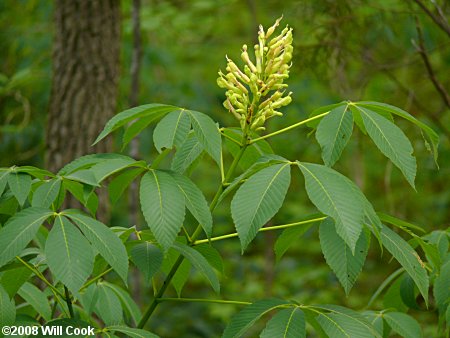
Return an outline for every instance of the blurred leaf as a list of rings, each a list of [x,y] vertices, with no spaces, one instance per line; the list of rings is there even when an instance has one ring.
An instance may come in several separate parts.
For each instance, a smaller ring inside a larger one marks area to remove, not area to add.
[[[116,204],[119,199],[137,176],[145,170],[142,168],[137,168],[135,169],[128,170],[118,175],[112,179],[108,186],[108,191],[111,203]]]
[[[133,328],[131,328],[124,326],[110,326],[105,329],[107,329],[111,331],[118,332],[125,334],[129,337],[134,338],[158,338],[158,336],[152,333],[145,330]]]
[[[438,308],[441,315],[445,313],[445,309],[449,306],[450,302],[450,261],[449,261],[442,266],[439,274],[436,278],[434,283],[433,294]]]
[[[313,223],[310,224],[306,224],[301,226],[296,226],[289,228],[285,229],[277,239],[275,243],[274,249],[276,256],[278,262],[286,252],[293,244],[298,243],[300,237],[308,231],[313,225]]]
[[[224,272],[223,260],[220,254],[212,245],[206,243],[198,245],[197,245],[193,248],[205,257],[209,264],[214,268],[221,273],[225,273]]]

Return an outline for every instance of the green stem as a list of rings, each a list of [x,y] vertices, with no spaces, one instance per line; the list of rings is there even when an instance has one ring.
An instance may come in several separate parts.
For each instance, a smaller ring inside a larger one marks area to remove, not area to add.
[[[264,227],[259,229],[258,232],[270,231],[292,227],[300,225],[308,224],[318,222],[323,220],[327,217],[319,217],[321,218],[317,218],[298,222],[268,227]],[[238,237],[238,233],[232,233],[224,235],[210,238],[211,239],[198,240],[193,243],[193,245],[198,245],[200,244],[212,242],[230,238]]]
[[[238,141],[224,133],[222,128],[220,131],[221,135],[222,135],[226,138],[233,142],[241,147],[242,147],[242,144],[238,142]]]
[[[224,300],[214,299],[207,299],[187,298],[168,298],[164,297],[166,298],[161,298],[157,299],[159,303],[160,302],[166,301],[179,302],[194,302],[211,303],[226,304],[245,305],[249,305],[253,303],[241,301]]]
[[[85,283],[80,289],[79,291],[81,291],[85,289],[95,282],[101,278],[105,275],[113,270],[113,268],[109,267],[111,268],[109,268],[98,275]]]
[[[181,254],[172,267],[158,292],[152,302],[144,313],[137,327],[141,329],[143,328],[150,317],[155,310],[158,304],[158,299],[162,298],[173,277],[182,263],[184,258]],[[237,166],[239,161],[244,153],[248,145],[247,137],[247,133],[244,132],[242,140],[242,145],[240,150],[238,154],[237,154],[229,168],[225,177],[224,182],[229,182]],[[220,197],[225,188],[223,184],[221,184],[218,189],[210,205],[210,211],[212,212],[217,205]],[[192,245],[195,241],[197,237],[201,234],[202,228],[200,223],[192,235],[189,243]]]
[[[156,169],[159,165],[171,151],[173,149],[164,149],[155,159],[152,163],[151,166],[152,169]]]
[[[251,144],[267,138],[281,134],[290,130],[298,127],[312,121],[320,118],[330,113],[326,112],[315,116],[299,122],[287,127],[274,132],[254,139],[250,140],[249,144]]]
[[[64,285],[65,294],[65,298],[68,308],[70,315],[71,318],[73,318],[75,317],[74,312],[70,295],[68,288],[65,286]]]
[[[64,299],[64,295],[47,280],[44,275],[40,273],[40,271],[33,267],[21,258],[18,256],[15,257],[26,267],[31,271],[49,287],[55,295],[56,298],[59,294],[59,298],[60,297]]]

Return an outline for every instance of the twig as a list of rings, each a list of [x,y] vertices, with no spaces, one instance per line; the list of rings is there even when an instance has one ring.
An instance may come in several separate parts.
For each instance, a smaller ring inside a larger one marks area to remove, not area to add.
[[[425,13],[450,37],[450,26],[446,19],[442,14],[442,12],[436,4],[436,6],[440,15],[440,16],[430,11],[421,0],[414,0],[415,3],[418,4]]]

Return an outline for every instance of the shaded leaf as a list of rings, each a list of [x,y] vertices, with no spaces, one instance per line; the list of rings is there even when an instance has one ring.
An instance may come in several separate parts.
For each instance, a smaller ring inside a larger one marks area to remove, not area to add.
[[[113,204],[117,203],[117,202],[127,188],[128,188],[131,183],[138,175],[144,171],[143,167],[134,169],[128,170],[113,178],[110,183],[108,187],[108,191],[111,203]]]
[[[138,306],[135,302],[131,297],[129,292],[114,284],[108,283],[103,281],[102,284],[110,288],[114,292],[121,302],[123,308],[133,320],[136,325],[137,325],[142,316],[142,314]]]
[[[46,241],[45,252],[46,260],[49,267],[55,278],[65,284],[70,291],[77,293],[80,288],[86,281],[93,269],[94,261],[94,255],[88,241],[74,225],[64,216],[57,216]]]
[[[203,146],[206,151],[216,162],[220,168],[221,158],[221,136],[217,126],[212,119],[208,116],[202,113],[194,111],[185,111],[189,114],[194,132],[197,137],[199,141]]]
[[[106,328],[111,331],[123,333],[129,337],[134,338],[158,338],[158,336],[152,333],[145,330],[127,327],[125,326],[110,326]]]
[[[223,333],[222,338],[231,338],[240,337],[260,318],[265,314],[275,309],[284,307],[290,304],[286,301],[278,299],[264,299],[266,300],[261,300],[247,306],[238,313],[232,317],[230,322]]]
[[[11,172],[8,176],[7,179],[10,190],[22,207],[31,189],[31,178],[28,174]]]
[[[14,300],[10,299],[9,295],[8,294],[4,289],[2,285],[0,285],[0,327],[2,327],[14,324],[16,316],[16,308],[14,302]]]
[[[320,224],[319,232],[321,248],[327,263],[337,276],[347,295],[348,295],[363,267],[367,254],[369,246],[369,242],[368,237],[364,231],[360,235],[355,247],[355,254],[353,255],[349,247],[337,233],[333,220],[328,218]]]
[[[46,294],[34,285],[30,283],[26,283],[19,289],[18,293],[22,298],[36,310],[38,314],[39,314],[47,321],[51,319],[51,310]]]
[[[173,158],[171,165],[172,170],[178,173],[183,174],[199,156],[203,152],[204,148],[192,131],[188,136],[184,143],[178,148]]]
[[[131,259],[133,262],[143,274],[146,282],[149,282],[152,277],[160,268],[162,264],[163,259],[163,255],[160,249],[156,246],[148,242],[143,242],[134,246],[131,250]]]
[[[54,213],[47,209],[36,207],[30,207],[17,213],[11,218],[7,222],[4,227],[0,229],[0,267],[7,263],[22,252],[22,251],[35,236],[39,228],[44,221]]]
[[[201,254],[191,247],[176,241],[173,245],[173,248],[185,257],[209,282],[216,293],[220,293],[220,283],[216,274],[207,260]]]
[[[408,315],[404,313],[396,312],[388,312],[383,314],[383,317],[392,329],[394,331],[403,337],[408,338],[419,338],[423,337],[422,331],[420,326],[415,319]]]
[[[115,292],[110,288],[102,283],[98,283],[98,299],[95,312],[96,312],[106,325],[110,325],[119,324],[123,319],[123,312],[121,303]]]
[[[33,195],[31,205],[37,207],[49,208],[58,196],[60,190],[61,184],[61,179],[56,178],[43,183],[42,185],[37,188]]]

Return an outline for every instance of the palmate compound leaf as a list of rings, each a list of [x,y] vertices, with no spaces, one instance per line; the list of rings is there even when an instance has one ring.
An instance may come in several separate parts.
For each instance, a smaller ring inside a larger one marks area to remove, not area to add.
[[[394,257],[402,266],[414,281],[427,304],[428,304],[428,295],[429,281],[427,273],[425,269],[424,264],[415,250],[401,237],[396,233],[384,225],[382,225],[381,234],[381,241],[383,245]]]
[[[212,232],[213,223],[212,222],[212,216],[206,200],[203,194],[199,188],[187,177],[183,175],[175,173],[171,173],[175,181],[185,198],[185,202],[186,206],[191,213],[203,228],[207,236],[210,237]]]
[[[67,210],[63,212],[77,225],[91,244],[122,279],[127,284],[128,266],[128,255],[124,245],[118,236],[109,228],[101,222],[83,214],[76,210]]]
[[[285,338],[301,338],[306,337],[306,329],[305,316],[302,310],[298,307],[294,307],[287,309],[283,309],[273,316],[267,324],[260,336],[260,338],[272,338],[276,337]]]
[[[290,163],[283,163],[281,164],[275,164],[259,171],[249,178],[237,191],[231,203],[231,212],[241,244],[242,252],[255,237],[259,229],[276,214],[282,205],[290,183]]]
[[[210,117],[202,113],[195,111],[188,110],[186,111],[189,115],[194,132],[197,137],[199,141],[203,146],[206,151],[215,161],[221,167],[221,148],[222,150],[221,141],[221,136],[218,127]]]
[[[173,243],[173,248],[186,258],[209,282],[216,293],[220,293],[220,283],[218,277],[206,258],[200,253],[191,247],[185,244],[178,242]]]
[[[352,115],[348,108],[348,105],[342,105],[333,109],[322,119],[317,128],[316,134],[316,138],[322,149],[322,158],[325,164],[330,167],[334,165],[341,155],[343,150],[351,137],[353,126],[353,120]]]
[[[345,242],[350,248],[353,255],[355,252],[356,244],[360,236],[366,214],[370,212],[373,217],[376,218],[370,204],[355,184],[350,180],[336,171],[328,167],[321,165],[302,162],[297,163],[305,178],[305,185],[308,196],[312,203],[323,213],[334,219],[337,233]]]
[[[0,229],[0,267],[3,266],[22,252],[22,251],[35,236],[39,228],[45,220],[53,214],[53,212],[47,209],[38,207],[30,207],[17,213],[11,218],[7,222],[4,227]]]
[[[362,231],[356,244],[354,256],[349,247],[337,233],[334,222],[331,218],[328,218],[320,224],[319,232],[321,248],[327,263],[337,276],[347,295],[348,295],[357,278],[363,267],[367,254],[369,246],[369,237],[365,231]]]
[[[222,338],[234,338],[241,337],[257,320],[267,313],[278,308],[287,307],[290,305],[286,300],[274,299],[267,299],[258,301],[243,308],[240,312],[236,314],[232,317],[230,322],[223,333]]]
[[[71,292],[76,294],[92,272],[94,264],[94,254],[90,244],[86,238],[82,234],[65,216],[58,215],[48,236],[45,247],[45,254],[47,263],[56,280],[61,281]]]
[[[185,217],[185,198],[172,175],[166,172],[158,170],[151,170],[142,177],[140,185],[140,199],[141,209],[148,225],[152,231],[157,241],[163,248],[166,252],[170,248],[175,240],[177,235],[181,228]]]
[[[383,317],[387,323],[392,329],[393,331],[397,333],[401,336],[405,338],[422,338],[423,334],[420,326],[415,319],[408,315],[404,313],[398,312],[388,312],[384,314],[383,313]]]
[[[329,337],[338,338],[381,338],[381,336],[369,321],[361,314],[350,309],[335,305],[319,305],[314,307],[323,311],[320,315],[316,317],[317,321]]]
[[[397,166],[401,171],[410,185],[414,188],[415,187],[414,183],[417,167],[415,158],[412,154],[413,150],[411,143],[401,129],[384,117],[373,111],[367,108],[361,107],[358,105],[353,105],[353,108],[357,110],[360,114],[367,132],[378,148],[383,154],[391,160],[393,164]]]
[[[166,105],[158,104],[148,104],[129,109],[122,112],[116,115],[109,120],[106,124],[103,130],[99,135],[93,144],[97,143],[108,135],[115,130],[123,126],[136,119],[146,118],[150,116],[154,116],[158,118],[163,116],[169,112],[179,109],[178,107]]]
[[[157,125],[153,133],[153,138],[155,147],[160,153],[162,150],[162,148],[172,149],[175,145],[178,149],[183,144],[186,139],[190,129],[191,125],[189,116],[184,109],[179,109],[181,110],[174,111],[166,115]]]

